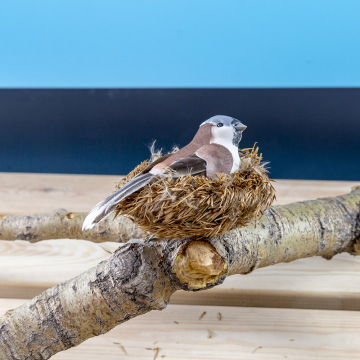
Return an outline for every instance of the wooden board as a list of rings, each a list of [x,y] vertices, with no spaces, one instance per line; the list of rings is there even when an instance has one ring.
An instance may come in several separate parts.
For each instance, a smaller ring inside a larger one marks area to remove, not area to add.
[[[135,359],[207,359],[299,359],[359,359],[360,312],[350,310],[360,310],[360,259],[346,254],[342,254],[329,261],[319,258],[304,259],[287,264],[281,264],[258,270],[248,276],[230,276],[222,286],[207,291],[191,293],[176,291],[171,300],[172,304],[161,312],[156,311],[139,317],[119,326],[107,334],[90,339],[76,348],[54,355],[53,360],[113,360],[130,358]],[[33,244],[23,241],[0,241],[0,298],[0,314],[23,303],[25,298],[30,298],[50,286],[77,275],[110,255],[118,245],[113,243],[94,244],[86,241],[65,239],[44,241]],[[87,211],[97,202],[111,192],[119,177],[113,176],[14,174],[0,174],[0,213],[31,213],[51,211],[58,208],[65,208],[71,211]],[[280,180],[275,183],[279,204],[347,193],[351,187],[360,183],[350,182],[332,182]],[[335,309],[339,310],[312,310],[308,309]],[[206,311],[204,317],[199,321],[201,314]],[[23,299],[9,299],[14,296]]]
[[[158,349],[156,360],[169,359],[173,360],[204,359],[235,360],[264,359],[290,359],[294,360],[315,359],[340,360],[359,359],[360,349],[359,335],[360,329],[360,312],[281,309],[249,308],[234,307],[169,305],[165,310],[152,312],[131,320],[117,327],[105,335],[90,339],[77,347],[57,354],[50,359],[57,360],[107,360],[130,359],[153,360]],[[15,306],[19,306],[23,300],[0,300],[0,314]]]
[[[37,213],[51,211],[60,208],[65,208],[70,211],[89,211],[92,206],[112,192],[115,184],[122,177],[116,176],[82,175],[36,174],[0,173],[0,213]]]
[[[360,309],[359,293],[360,283],[360,262],[358,258],[343,254],[330,261],[318,258],[300,260],[290,264],[282,264],[264,269],[260,269],[247,276],[230,276],[223,285],[210,291],[193,293],[177,292],[172,298],[172,303],[185,304],[193,304],[239,306],[265,306],[356,310]],[[77,275],[107,257],[118,245],[111,243],[93,244],[83,240],[48,240],[35,244],[22,241],[8,242],[0,241],[0,296],[25,298],[34,296],[48,287]],[[110,192],[119,176],[32,174],[0,173],[0,213],[28,213],[49,211],[62,207],[74,211],[87,211],[91,206]],[[279,204],[325,196],[333,196],[348,192],[356,182],[339,182],[278,180],[275,184]]]
[[[36,174],[4,173],[0,173],[0,213],[35,213],[51,211],[60,208],[64,208],[70,211],[89,211],[91,207],[111,193],[113,191],[115,183],[119,181],[122,176],[82,175]],[[278,180],[274,184],[277,192],[278,204],[281,204],[327,196],[335,196],[349,192],[352,186],[359,185],[360,182],[322,181]]]
[[[238,306],[282,307],[301,308],[353,310],[360,310],[360,258],[346,254],[340,254],[330,261],[319,258],[302,259],[291,263],[280,264],[257,270],[246,276],[237,275],[229,277],[222,285],[205,292],[176,292],[170,302],[178,304],[192,304]],[[85,271],[110,255],[119,245],[115,243],[108,242],[97,244],[82,240],[49,240],[31,244],[23,240],[11,241],[0,241],[0,297],[8,297],[27,298],[32,297],[49,287],[73,277]]]

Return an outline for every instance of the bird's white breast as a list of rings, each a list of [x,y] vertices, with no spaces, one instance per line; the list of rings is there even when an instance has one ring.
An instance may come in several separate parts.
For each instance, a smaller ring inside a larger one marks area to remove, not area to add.
[[[229,127],[228,126],[226,130],[225,127],[224,128],[220,128],[225,130],[226,131],[217,131],[213,136],[210,142],[211,143],[213,143],[221,145],[227,148],[230,152],[232,156],[233,160],[233,165],[230,173],[232,173],[238,170],[241,162],[239,155],[239,148],[232,143],[233,134],[233,130]],[[228,134],[228,129],[232,132]]]

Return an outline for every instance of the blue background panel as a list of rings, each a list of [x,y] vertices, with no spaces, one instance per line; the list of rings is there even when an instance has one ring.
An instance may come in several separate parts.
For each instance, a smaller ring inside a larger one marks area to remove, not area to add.
[[[155,87],[360,87],[360,0],[184,0],[180,1],[158,0],[50,0],[0,0],[0,88],[48,87],[128,88]]]

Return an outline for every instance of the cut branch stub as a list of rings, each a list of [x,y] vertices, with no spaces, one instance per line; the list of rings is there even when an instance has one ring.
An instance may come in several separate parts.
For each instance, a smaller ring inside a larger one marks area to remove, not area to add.
[[[180,283],[180,286],[185,290],[198,290],[215,286],[223,281],[228,271],[228,265],[224,258],[219,255],[214,247],[208,241],[195,240],[187,243],[180,249],[176,257],[172,271],[176,276]]]

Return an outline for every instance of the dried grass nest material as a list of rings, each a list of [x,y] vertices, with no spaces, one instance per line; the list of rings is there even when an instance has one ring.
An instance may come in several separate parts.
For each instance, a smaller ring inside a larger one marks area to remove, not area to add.
[[[262,162],[262,154],[258,154],[258,146],[248,149],[244,149],[240,152],[241,162],[240,169],[231,175],[219,174],[214,180],[203,176],[193,176],[189,175],[174,179],[170,176],[160,178],[120,202],[116,212],[129,217],[134,221],[145,231],[159,238],[178,239],[186,237],[208,237],[222,234],[234,228],[246,225],[262,216],[265,210],[269,208],[275,199],[275,191],[267,174],[267,170]],[[121,187],[145,168],[152,161],[144,161],[117,184],[117,189]]]

